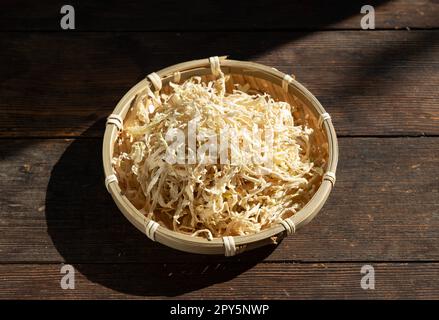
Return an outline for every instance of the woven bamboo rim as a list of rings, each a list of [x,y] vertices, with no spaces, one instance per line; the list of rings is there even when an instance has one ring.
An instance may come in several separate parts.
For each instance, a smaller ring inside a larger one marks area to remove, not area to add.
[[[106,179],[105,183],[109,192],[120,210],[133,225],[153,240],[178,250],[194,253],[207,254],[223,254],[229,256],[276,242],[276,240],[294,232],[311,221],[320,210],[327,199],[335,182],[335,176],[338,159],[338,146],[336,134],[329,115],[315,97],[302,85],[292,77],[273,68],[256,63],[232,60],[222,57],[214,57],[207,59],[194,60],[174,65],[149,75],[129,90],[119,102],[111,115],[108,119],[103,142],[103,163]],[[326,172],[318,189],[308,203],[296,214],[280,223],[253,235],[216,238],[209,240],[175,232],[159,225],[155,222],[148,219],[136,209],[126,197],[122,194],[112,167],[111,161],[114,150],[114,143],[118,133],[123,127],[123,120],[130,108],[132,102],[136,95],[148,86],[155,90],[159,90],[171,81],[177,82],[185,80],[193,76],[203,76],[208,77],[218,72],[219,67],[226,74],[232,74],[243,79],[249,77],[254,80],[264,82],[265,87],[269,86],[273,92],[278,92],[284,90],[284,94],[297,98],[304,103],[323,131],[327,146],[327,161]]]

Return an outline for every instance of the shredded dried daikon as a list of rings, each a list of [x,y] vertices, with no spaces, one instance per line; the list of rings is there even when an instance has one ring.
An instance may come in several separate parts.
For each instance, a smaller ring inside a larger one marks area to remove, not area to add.
[[[247,94],[248,86],[240,86],[231,93],[226,93],[225,86],[226,78],[222,73],[218,79],[205,83],[198,77],[194,77],[181,84],[170,83],[171,89],[169,94],[153,92],[148,88],[137,96],[124,122],[124,128],[116,141],[113,164],[121,188],[126,196],[142,213],[168,228],[175,231],[208,238],[251,234],[256,233],[294,214],[306,204],[315,188],[315,181],[321,178],[323,169],[315,165],[310,158],[310,140],[313,130],[305,125],[295,125],[292,106],[288,102],[276,101],[267,94]],[[164,158],[173,142],[166,138],[168,133],[179,130],[190,136],[190,122],[197,118],[196,137],[204,137],[191,147],[187,137],[180,146],[184,154],[183,162],[171,163]],[[208,152],[197,154],[204,143],[214,135],[220,136],[225,128],[241,133],[235,142],[218,148],[216,158],[209,163],[201,163],[202,159],[213,156]],[[222,163],[219,158],[220,150],[236,156],[239,161]],[[261,155],[261,150],[265,150],[265,156],[271,155],[271,162],[243,161]],[[191,157],[196,159],[195,163],[187,161]],[[256,127],[259,135],[251,134]],[[271,140],[267,138],[267,132],[271,132]]]

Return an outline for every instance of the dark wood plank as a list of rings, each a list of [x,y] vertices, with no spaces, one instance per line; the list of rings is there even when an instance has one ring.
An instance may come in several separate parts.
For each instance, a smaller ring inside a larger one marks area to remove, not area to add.
[[[58,140],[4,140],[0,141],[0,201],[1,205],[0,226],[0,262],[118,262],[122,263],[137,262],[171,263],[188,261],[197,262],[222,262],[227,258],[185,254],[152,242],[128,222],[117,209],[104,187],[101,160],[101,141],[96,139]],[[340,139],[340,160],[336,186],[320,214],[311,223],[296,234],[285,239],[277,248],[269,247],[227,260],[253,265],[262,260],[271,261],[408,261],[439,261],[439,247],[436,242],[439,237],[439,138],[346,138]]]
[[[320,0],[299,1],[271,0],[270,2],[258,0],[234,1],[180,1],[164,0],[156,2],[153,6],[149,2],[129,0],[127,1],[108,1],[104,3],[93,1],[73,1],[67,2],[75,7],[76,15],[76,29],[81,31],[88,30],[104,30],[108,31],[125,30],[159,31],[168,30],[200,30],[204,31],[215,30],[265,30],[284,29],[288,30],[301,29],[334,29],[347,28],[360,29],[361,9],[365,1],[351,1],[338,4]],[[60,30],[60,9],[66,2],[55,0],[40,2],[25,0],[14,1],[8,0],[2,2],[2,9],[0,13],[0,30]],[[414,1],[404,0],[393,1],[373,0],[366,3],[374,6],[376,11],[376,27],[393,29],[400,28],[433,28],[438,26],[439,4],[433,0]]]
[[[260,264],[249,270],[243,271],[240,265],[227,263],[216,267],[207,265],[177,264],[160,265],[152,264],[131,264],[127,265],[107,264],[99,264],[75,265],[75,290],[64,290],[60,288],[61,273],[59,264],[29,265],[0,265],[0,299],[22,298],[53,299],[156,299],[170,298],[191,299],[352,299],[439,299],[439,263],[431,263],[401,264],[397,263],[373,264],[375,272],[375,290],[363,290],[360,285],[362,264],[355,263],[339,264]]]
[[[438,85],[439,81],[439,31],[387,31],[365,32],[346,31],[307,33],[294,32],[240,33],[45,33],[40,34],[4,33],[0,39],[0,65],[0,97],[0,137],[57,137],[77,136],[88,129],[96,120],[108,115],[126,91],[149,73],[178,62],[215,55],[231,54],[231,58],[254,61],[273,66],[287,73],[292,73],[316,95],[333,117],[338,135],[439,135]],[[87,131],[89,136],[102,136],[102,126]]]

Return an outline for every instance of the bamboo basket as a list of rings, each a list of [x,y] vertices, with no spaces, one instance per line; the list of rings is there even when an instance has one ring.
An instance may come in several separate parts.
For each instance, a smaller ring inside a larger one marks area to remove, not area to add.
[[[285,236],[293,233],[311,221],[320,210],[327,199],[335,183],[335,175],[338,158],[338,147],[336,134],[329,115],[315,97],[302,85],[291,76],[283,73],[274,68],[251,62],[230,60],[225,57],[212,57],[208,59],[194,60],[174,65],[151,74],[134,86],[119,102],[113,112],[108,118],[103,143],[103,163],[105,175],[105,182],[107,189],[120,210],[129,221],[152,240],[182,251],[203,254],[223,254],[230,256],[265,245],[276,243]],[[148,86],[157,90],[169,90],[169,81],[181,82],[193,76],[201,76],[204,82],[213,79],[219,69],[230,77],[226,85],[228,90],[232,89],[234,84],[249,84],[252,90],[269,93],[273,98],[289,102],[297,107],[293,116],[314,129],[313,140],[314,150],[325,162],[325,173],[319,183],[318,189],[309,201],[301,210],[282,222],[253,235],[216,238],[209,240],[199,237],[195,237],[170,230],[147,218],[135,208],[123,194],[118,184],[116,176],[111,163],[118,131],[123,129],[123,119],[129,111],[132,102],[136,95]]]

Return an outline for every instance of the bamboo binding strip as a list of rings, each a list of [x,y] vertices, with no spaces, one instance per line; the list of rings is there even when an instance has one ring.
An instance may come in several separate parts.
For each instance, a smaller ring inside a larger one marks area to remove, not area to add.
[[[234,256],[237,253],[235,241],[233,236],[225,236],[227,237],[223,237],[224,248],[225,252],[225,256],[230,257],[230,256]]]
[[[151,82],[155,88],[156,91],[160,91],[162,87],[162,83],[161,79],[159,75],[155,73],[152,73],[147,76],[147,77]]]
[[[153,241],[157,241],[155,239],[155,233],[159,226],[160,225],[156,222],[152,220],[148,220],[145,227],[145,232],[148,237],[149,238]]]
[[[106,125],[112,124],[116,126],[120,132],[121,131],[123,130],[123,121],[120,115],[115,114],[111,114],[107,119]]]
[[[272,238],[292,234],[312,220],[319,211],[328,197],[336,181],[336,170],[338,159],[338,146],[336,134],[329,115],[314,96],[293,77],[270,67],[251,62],[229,60],[225,57],[211,57],[207,59],[194,60],[182,63],[148,74],[146,78],[133,87],[119,102],[113,112],[107,119],[103,145],[103,161],[105,176],[105,186],[123,214],[129,221],[152,240],[183,251],[205,254],[223,254],[227,256],[233,256],[245,250],[249,250],[273,243]],[[292,102],[299,100],[303,105],[303,113],[317,131],[317,144],[327,146],[326,155],[326,171],[316,192],[306,205],[297,213],[277,224],[256,234],[245,236],[229,236],[221,238],[206,239],[178,233],[161,226],[156,222],[145,218],[130,202],[122,193],[111,164],[114,148],[114,144],[119,131],[123,130],[123,120],[129,111],[131,103],[137,94],[148,88],[157,92],[168,87],[170,81],[178,83],[194,76],[199,76],[206,80],[210,76],[216,77],[221,73],[231,76],[232,82],[242,83],[249,83],[252,89],[269,92],[273,96]]]
[[[285,229],[288,235],[295,233],[296,229],[296,227],[293,221],[289,218],[285,219],[281,222],[282,225]]]
[[[105,178],[105,184],[106,188],[110,193],[109,186],[112,182],[117,182],[118,180],[115,174],[111,174]]]

